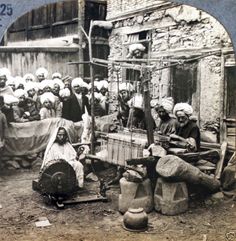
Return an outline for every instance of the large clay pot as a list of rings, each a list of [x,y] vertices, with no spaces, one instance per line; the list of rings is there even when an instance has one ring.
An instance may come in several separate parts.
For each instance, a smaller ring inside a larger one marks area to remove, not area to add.
[[[148,217],[146,213],[143,209],[144,208],[136,208],[138,209],[129,208],[127,212],[124,215],[123,220],[124,228],[130,231],[143,231],[147,230],[148,224]]]

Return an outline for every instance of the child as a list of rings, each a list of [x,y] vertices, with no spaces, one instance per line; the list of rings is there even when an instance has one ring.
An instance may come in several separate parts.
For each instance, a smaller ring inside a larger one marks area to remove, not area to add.
[[[1,158],[3,150],[5,143],[5,132],[7,128],[7,123],[6,116],[3,114],[2,109],[4,105],[4,100],[3,96],[0,96],[0,158]]]
[[[55,118],[56,116],[56,112],[54,108],[53,108],[55,100],[55,96],[52,93],[48,92],[43,94],[42,94],[40,98],[42,106],[43,106],[40,110],[39,115],[40,113],[40,117],[41,121],[42,119],[51,118]]]
[[[29,121],[41,120],[40,119],[40,115],[38,110],[36,106],[36,102],[31,98],[29,97],[25,99],[26,103],[26,112],[24,112],[23,117],[24,118]]]

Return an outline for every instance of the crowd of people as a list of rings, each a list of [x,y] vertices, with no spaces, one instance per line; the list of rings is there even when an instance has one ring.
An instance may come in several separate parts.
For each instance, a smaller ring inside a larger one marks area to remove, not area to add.
[[[30,73],[22,77],[12,77],[10,71],[6,68],[0,68],[0,154],[4,144],[4,132],[10,122],[27,122],[59,117],[75,122],[81,121],[84,113],[91,114],[91,98],[92,92],[91,85],[79,77],[73,79],[69,78],[62,78],[61,73],[54,73],[49,79],[48,72],[45,68],[39,68],[34,75]],[[186,103],[177,103],[174,107],[174,102],[172,98],[166,98],[159,102],[151,103],[152,108],[157,114],[157,118],[153,115],[149,121],[152,121],[153,130],[160,134],[169,136],[173,139],[184,142],[188,151],[198,151],[200,147],[200,132],[195,120],[191,117],[193,113],[192,107]],[[132,83],[119,83],[119,87],[117,95],[118,107],[117,119],[121,127],[128,128],[146,129],[148,124],[144,111],[144,101],[141,91],[134,90]],[[108,114],[109,104],[109,85],[107,81],[95,76],[94,83],[94,115],[100,117]],[[62,128],[56,132],[54,139],[54,144],[50,148],[54,147],[55,151],[46,152],[45,156],[50,155],[47,153],[60,153],[58,150],[68,142],[68,137],[63,128]],[[81,165],[75,168],[81,178]],[[59,139],[63,133],[63,142]],[[48,157],[43,159],[48,160]]]
[[[63,79],[61,73],[54,73],[49,79],[48,72],[45,68],[39,68],[34,75],[30,73],[23,76],[12,77],[10,71],[5,68],[0,68],[0,96],[3,96],[3,102],[2,111],[6,116],[8,123],[13,122],[26,122],[45,119],[47,118],[60,117],[74,122],[81,121],[83,113],[85,113],[85,108],[90,114],[91,104],[91,84],[86,83],[82,78],[68,79]],[[95,96],[95,116],[99,116],[106,115],[108,112],[107,96],[108,90],[108,83],[107,81],[95,76],[94,86]]]
[[[186,143],[186,148],[190,151],[198,151],[200,147],[200,132],[199,128],[196,123],[196,119],[193,115],[193,108],[187,103],[178,103],[174,106],[174,101],[172,97],[164,98],[160,101],[152,101],[151,106],[153,110],[153,114],[151,118],[148,123],[145,117],[144,108],[144,101],[142,95],[139,93],[132,93],[133,87],[130,83],[122,83],[121,86],[118,99],[120,103],[117,117],[119,121],[121,126],[129,128],[146,129],[148,124],[152,122],[153,130],[155,132],[162,135],[168,136],[173,139]]]

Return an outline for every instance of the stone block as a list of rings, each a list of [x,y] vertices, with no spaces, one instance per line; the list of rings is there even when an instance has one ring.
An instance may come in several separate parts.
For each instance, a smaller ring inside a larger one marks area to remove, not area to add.
[[[143,208],[145,212],[149,213],[150,212],[152,211],[153,207],[153,192],[151,187],[151,183],[149,179],[145,179],[144,181],[139,183],[131,182],[127,181],[125,178],[121,178],[120,181],[121,194],[119,196],[119,201],[118,206],[119,204],[119,210],[121,213],[125,213],[129,208]]]
[[[188,210],[188,191],[185,182],[168,182],[166,181],[162,178],[158,178],[155,189],[154,194],[154,206],[155,210],[162,213],[162,214],[169,215],[176,215],[184,212]]]

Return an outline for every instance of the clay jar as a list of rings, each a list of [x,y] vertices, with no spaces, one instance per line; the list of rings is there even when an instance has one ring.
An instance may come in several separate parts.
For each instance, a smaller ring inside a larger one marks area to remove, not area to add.
[[[129,208],[127,212],[125,213],[123,218],[124,228],[130,231],[143,231],[147,229],[148,225],[148,217],[146,213],[143,209],[144,208],[139,208],[135,209],[133,208]]]

